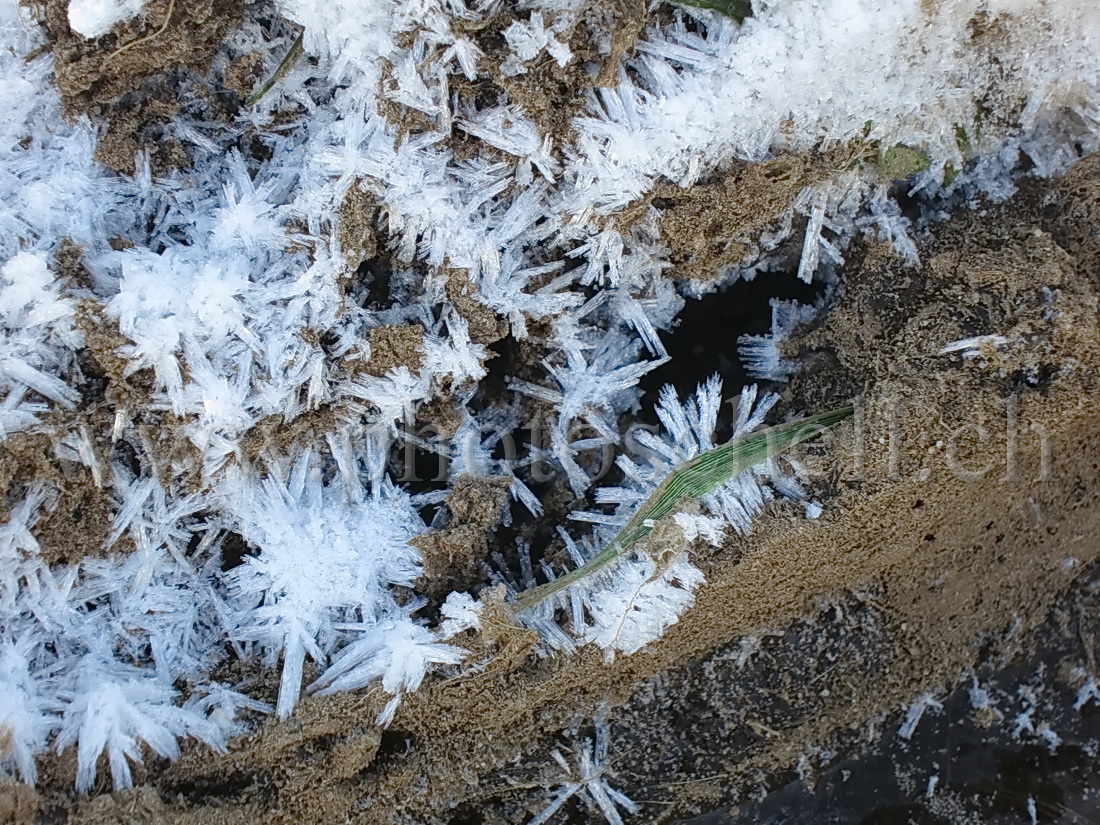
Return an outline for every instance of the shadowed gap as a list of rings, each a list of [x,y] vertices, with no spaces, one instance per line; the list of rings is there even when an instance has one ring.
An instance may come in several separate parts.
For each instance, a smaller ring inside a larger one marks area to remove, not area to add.
[[[739,393],[743,386],[754,382],[747,375],[737,352],[737,339],[744,334],[762,335],[770,331],[772,315],[770,301],[774,298],[812,304],[822,296],[825,285],[817,281],[807,284],[798,279],[794,272],[761,273],[752,281],[737,281],[724,289],[697,300],[689,300],[680,314],[674,330],[660,334],[670,357],[668,362],[644,376],[639,383],[644,393],[639,419],[648,425],[658,423],[653,409],[657,402],[660,389],[667,383],[674,386],[681,399],[693,393],[698,385],[716,373],[722,378],[724,398],[731,398]],[[732,430],[732,407],[726,404],[719,414],[718,441],[727,440]]]

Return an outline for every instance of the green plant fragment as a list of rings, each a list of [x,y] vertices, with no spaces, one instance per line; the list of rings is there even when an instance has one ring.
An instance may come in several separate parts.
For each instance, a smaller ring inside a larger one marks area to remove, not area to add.
[[[742,23],[747,18],[753,15],[751,0],[675,0],[678,4],[715,11],[729,17],[738,23]]]
[[[685,462],[670,473],[606,547],[580,567],[552,581],[518,594],[513,604],[517,612],[530,609],[556,593],[612,564],[651,531],[658,521],[674,512],[683,500],[703,496],[737,475],[801,443],[814,438],[851,416],[854,408],[846,406],[813,416],[762,430],[731,441]]]
[[[972,153],[972,145],[966,130],[962,125],[955,125],[955,131],[956,143],[960,153],[964,159],[969,158]]]
[[[255,92],[245,101],[245,106],[250,107],[259,102],[270,90],[274,85],[280,81],[295,64],[303,52],[304,31],[297,36],[289,51],[270,78]]]
[[[879,173],[888,180],[901,180],[928,168],[930,164],[930,158],[925,154],[902,144],[897,144],[885,149],[880,149],[876,162]]]

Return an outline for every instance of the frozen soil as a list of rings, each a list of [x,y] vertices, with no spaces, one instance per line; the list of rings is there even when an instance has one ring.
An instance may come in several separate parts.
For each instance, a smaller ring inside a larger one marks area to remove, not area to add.
[[[550,755],[555,747],[571,762],[600,707],[610,708],[609,782],[641,805],[633,822],[728,822],[739,811],[765,816],[768,791],[837,783],[863,753],[890,752],[904,709],[925,692],[953,688],[961,674],[1024,666],[1045,650],[1050,684],[1070,696],[1095,667],[1094,637],[1067,606],[1091,591],[1087,571],[1100,553],[1100,431],[1092,403],[1100,376],[1100,325],[1089,249],[1096,232],[1096,163],[1088,160],[1062,182],[1028,183],[1009,202],[957,213],[921,243],[921,267],[907,269],[887,245],[850,248],[842,286],[826,319],[789,342],[789,353],[809,367],[785,390],[785,407],[813,411],[856,396],[858,418],[797,456],[814,476],[813,491],[826,506],[820,519],[808,521],[790,505],[777,505],[745,536],[698,562],[708,575],[694,605],[666,635],[632,656],[608,662],[596,651],[540,657],[529,633],[513,627],[500,606],[482,634],[457,639],[473,651],[468,668],[430,679],[402,702],[389,729],[379,730],[372,721],[386,699],[380,690],[305,700],[288,721],[267,720],[221,755],[190,745],[176,764],[148,757],[133,792],[73,797],[74,751],[42,760],[37,792],[9,782],[0,788],[0,815],[11,821],[235,823],[323,821],[490,823],[523,821],[547,805],[548,791],[570,780]],[[494,523],[502,491],[469,483],[453,494],[454,534]],[[940,350],[952,341],[979,335],[1003,336],[966,357]],[[473,573],[454,544],[440,543],[439,564]],[[558,820],[586,822],[597,814],[572,801]],[[256,693],[275,692],[278,677],[256,668]],[[1081,741],[1092,735],[1077,713],[1063,713],[1050,724],[1081,725]],[[415,351],[413,336],[395,329],[389,349]],[[1008,720],[993,721],[990,736],[1003,736]]]
[[[953,687],[968,669],[1008,685],[1025,680],[1044,662],[1053,689],[1068,698],[1095,669],[1095,635],[1086,625],[1100,545],[1100,429],[1092,405],[1100,378],[1100,329],[1097,316],[1100,159],[1084,159],[1061,182],[1028,184],[1008,203],[961,211],[921,243],[921,267],[907,269],[888,246],[864,245],[847,250],[844,279],[824,322],[793,337],[787,353],[807,367],[784,392],[783,410],[813,412],[858,397],[858,420],[800,452],[825,513],[813,522],[791,505],[776,505],[750,534],[697,561],[709,579],[677,626],[637,654],[606,663],[598,651],[544,657],[489,592],[483,632],[456,640],[472,651],[465,668],[433,678],[403,701],[388,730],[372,723],[387,697],[379,689],[303,701],[290,719],[262,721],[221,756],[190,743],[176,764],[146,754],[133,791],[110,794],[105,760],[92,797],[74,796],[75,752],[42,758],[37,790],[0,779],[0,822],[81,823],[393,822],[510,823],[529,820],[569,778],[549,754],[557,748],[572,765],[600,707],[610,708],[609,782],[641,805],[631,822],[721,822],[781,815],[785,805],[820,804],[823,815],[855,760],[874,765],[864,781],[898,788],[888,803],[912,807],[933,767],[922,763],[906,774],[896,730],[916,696]],[[68,31],[63,1],[41,5],[57,67],[56,82],[70,114],[87,113],[101,124],[100,160],[128,174],[136,147],[154,148],[155,172],[186,164],[186,154],[161,131],[176,113],[179,76],[204,72],[244,7],[232,4],[150,2],[147,14],[90,43]],[[786,211],[798,190],[851,160],[847,148],[836,157],[785,157],[732,169],[686,190],[659,185],[643,203],[615,218],[625,226],[653,205],[680,275],[705,280],[752,252],[752,239]],[[11,496],[36,478],[52,478],[63,499],[37,537],[49,562],[74,561],[109,532],[112,513],[95,481],[81,466],[48,455],[49,436],[16,436],[0,447],[0,479]],[[465,479],[446,498],[452,522],[418,540],[427,565],[422,590],[439,599],[452,587],[481,584],[481,562],[516,533],[496,530],[505,494],[499,483]],[[114,350],[125,342],[92,300],[81,308],[88,410],[106,433],[115,407],[141,408],[143,374],[124,377]],[[456,89],[461,96],[505,93],[533,118],[567,142],[570,119],[582,109],[583,82],[547,61],[523,78]],[[494,370],[521,377],[544,354],[536,344],[508,338],[506,323],[471,294],[465,273],[455,269],[445,296],[470,323],[472,339],[495,345]],[[385,256],[378,204],[352,186],[340,237],[350,269],[366,273]],[[424,355],[420,327],[394,324],[373,330],[365,372],[418,367]],[[339,411],[324,409],[286,425],[278,415],[257,424],[245,448],[256,453],[321,437]],[[601,13],[620,31],[605,64],[613,68],[640,31],[643,6],[625,1],[591,9],[569,44],[582,54]],[[240,63],[221,97],[199,90],[189,104],[227,118],[260,78]],[[1012,739],[1009,717],[982,728],[958,693],[943,712],[973,721],[967,732],[1020,750],[1047,746]],[[733,351],[734,332],[706,314],[723,296],[712,295],[690,309],[701,328],[685,324],[674,337],[712,337]],[[278,689],[278,673],[233,661],[225,681],[252,680],[251,694],[270,700]],[[1059,732],[1075,729],[1081,743],[1099,733],[1064,700],[1044,709]],[[977,335],[1003,336],[971,357],[939,353],[945,344]],[[550,520],[571,508],[562,482],[544,492]],[[574,799],[555,820],[589,823],[599,816]],[[141,420],[148,438],[174,439],[171,426],[151,414]],[[445,421],[451,395],[442,387],[422,420]],[[503,18],[477,35],[488,53],[511,18]],[[48,421],[58,434],[89,419]],[[473,139],[455,133],[456,156]]]
[[[90,40],[71,30],[68,21],[67,0],[22,0],[45,27],[54,61],[54,80],[67,115],[73,118],[85,113],[104,126],[96,150],[96,159],[112,170],[133,174],[135,152],[149,149],[152,170],[158,174],[187,164],[186,151],[166,127],[183,105],[204,107],[211,119],[225,119],[234,105],[230,95],[220,98],[198,79],[208,69],[224,37],[240,24],[245,4],[238,0],[177,3],[173,0],[151,0],[141,15],[116,25],[109,33]],[[194,80],[189,103],[182,102],[178,89],[179,80]]]
[[[1018,643],[1004,638],[989,639],[983,650],[983,662],[926,710],[909,739],[897,735],[902,722],[896,714],[861,730],[838,733],[829,749],[814,754],[786,786],[736,805],[725,804],[691,821],[695,825],[726,825],[733,822],[778,823],[795,821],[889,823],[1030,822],[1029,807],[1033,807],[1037,821],[1094,822],[1100,812],[1095,792],[1100,776],[1093,754],[1100,735],[1100,719],[1095,701],[1080,702],[1073,665],[1085,664],[1094,657],[1099,571],[1094,565],[1057,599],[1049,617],[1028,643],[1031,653],[1021,656]]]

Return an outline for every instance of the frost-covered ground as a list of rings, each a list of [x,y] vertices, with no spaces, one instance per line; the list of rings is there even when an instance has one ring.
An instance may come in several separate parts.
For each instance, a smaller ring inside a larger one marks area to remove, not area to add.
[[[656,411],[664,429],[629,454],[622,424],[638,414],[640,378],[668,359],[659,333],[671,330],[684,303],[739,278],[769,277],[775,251],[794,237],[802,279],[834,280],[847,243],[860,232],[884,238],[911,259],[916,231],[887,193],[897,177],[928,200],[929,219],[980,196],[1007,197],[1018,174],[1053,175],[1098,146],[1100,11],[1092,2],[793,0],[758,2],[745,22],[660,3],[641,11],[637,40],[624,50],[616,37],[630,15],[595,2],[281,2],[276,9],[250,7],[213,62],[214,78],[251,59],[257,88],[290,49],[300,27],[305,53],[256,105],[219,122],[183,106],[166,133],[183,147],[187,163],[154,174],[148,157],[137,156],[133,174],[113,174],[93,160],[99,125],[86,117],[66,119],[51,81],[51,56],[33,8],[2,3],[0,163],[0,427],[10,454],[0,555],[0,768],[33,785],[39,753],[76,746],[79,791],[94,787],[97,757],[106,751],[115,788],[127,787],[142,743],[171,758],[186,735],[220,748],[257,713],[291,714],[303,691],[351,690],[378,680],[391,697],[380,724],[433,667],[455,667],[464,657],[457,635],[478,624],[481,605],[462,591],[429,604],[450,582],[423,582],[415,537],[447,527],[447,509],[434,509],[462,475],[505,479],[512,498],[503,519],[548,519],[533,473],[549,466],[580,509],[557,529],[565,558],[577,565],[596,552],[675,465],[712,446],[723,389],[713,381],[685,400],[666,390]],[[657,636],[689,606],[703,576],[691,562],[690,544],[745,529],[773,496],[805,497],[796,478],[747,472],[677,519],[680,551],[671,565],[640,552],[594,584],[567,593],[564,627],[545,611],[526,617],[558,649],[588,643],[629,654]],[[707,187],[734,166],[796,157],[791,193],[764,227],[736,239],[745,250],[699,279],[662,228],[669,193]],[[78,487],[107,502],[110,527],[68,554],[44,553],[46,526]],[[505,90],[527,74],[571,71],[580,101],[566,131]],[[274,708],[210,674],[229,658],[261,657],[282,676]],[[741,342],[752,373],[779,381],[795,367],[781,360],[775,340],[811,310],[777,303],[775,335]],[[531,567],[546,547],[519,547],[480,577],[516,590],[561,573],[561,566]],[[447,484],[412,492],[393,473],[406,443],[447,457]],[[95,37],[142,11],[136,3],[71,3],[67,17],[74,31]],[[501,340],[536,353],[494,390],[487,373]],[[498,443],[518,436],[537,412],[547,417],[546,441],[502,459]],[[775,398],[743,391],[735,431],[757,427]],[[622,484],[591,491],[606,449],[618,456]],[[236,565],[222,552],[229,538],[249,548]],[[42,472],[27,472],[26,444],[41,451]]]

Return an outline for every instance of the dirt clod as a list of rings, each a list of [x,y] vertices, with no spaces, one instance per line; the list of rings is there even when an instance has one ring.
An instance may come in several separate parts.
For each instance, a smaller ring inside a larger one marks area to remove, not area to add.
[[[25,784],[6,777],[0,776],[0,825],[24,825],[33,821],[40,808],[40,798],[33,788]],[[0,753],[7,753],[7,746],[4,741],[5,734],[0,730]],[[10,733],[5,735],[10,738]]]
[[[420,372],[424,358],[423,341],[424,328],[418,324],[397,325],[387,324],[371,329],[369,335],[370,357],[362,368],[366,372],[376,376],[382,376],[400,367],[406,367],[414,375]]]
[[[675,275],[705,281],[714,279],[722,269],[742,259],[748,251],[747,241],[789,209],[795,196],[810,181],[810,166],[798,155],[782,155],[775,159],[756,164],[737,163],[718,180],[683,189],[672,185],[658,186],[654,203],[662,209],[661,236],[671,248]]]
[[[222,39],[241,23],[244,0],[199,0],[185,3],[174,0],[150,0],[136,17],[119,23],[107,34],[88,40],[68,27],[68,0],[47,0],[43,3],[23,2],[39,17],[47,34],[54,63],[54,81],[68,117],[86,116],[105,126],[96,146],[96,159],[114,171],[133,175],[137,151],[149,150],[153,172],[159,175],[186,165],[187,159],[182,146],[166,129],[179,107],[177,84],[181,73],[205,74]]]
[[[445,287],[446,296],[455,309],[467,323],[470,337],[476,343],[491,344],[504,338],[508,333],[508,324],[506,320],[499,317],[493,310],[477,299],[477,292],[470,281],[467,273],[463,270],[450,269]]]
[[[1088,275],[1100,288],[1100,232],[1096,231],[1100,223],[1100,154],[1095,154],[1079,162],[1069,171],[1051,199],[1056,215],[1052,223],[1055,237],[1078,261]]]
[[[359,185],[358,180],[350,186],[339,211],[339,222],[338,239],[349,269],[354,270],[362,263],[375,257],[378,251],[378,242],[375,226],[379,208],[374,198]]]
[[[441,530],[422,534],[411,542],[420,550],[423,561],[423,571],[418,584],[418,589],[440,599],[452,590],[469,590],[481,577],[481,565],[488,557],[487,533],[499,523],[503,509],[507,501],[510,477],[477,478],[466,474],[459,477],[444,501],[451,514],[452,522]]]

